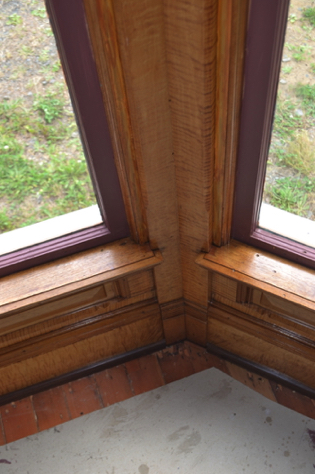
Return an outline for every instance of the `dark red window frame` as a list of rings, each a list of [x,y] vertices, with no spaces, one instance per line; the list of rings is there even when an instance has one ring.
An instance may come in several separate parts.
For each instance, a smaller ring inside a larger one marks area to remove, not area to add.
[[[232,238],[265,250],[304,265],[315,268],[315,249],[260,228],[258,226],[259,215],[262,198],[274,114],[281,63],[283,46],[288,16],[289,0],[252,0],[249,15],[246,49],[243,96],[240,126],[240,133],[236,179],[232,231]]]
[[[128,236],[129,230],[117,173],[115,166],[113,151],[95,63],[93,57],[85,16],[83,0],[46,0],[46,6],[53,30],[79,128],[89,170],[100,210],[103,220],[102,224],[33,246],[4,255],[0,257],[0,276],[2,276],[40,264]]]

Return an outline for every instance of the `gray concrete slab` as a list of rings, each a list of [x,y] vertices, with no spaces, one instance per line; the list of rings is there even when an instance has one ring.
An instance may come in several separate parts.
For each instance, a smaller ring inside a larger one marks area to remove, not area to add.
[[[0,470],[1,474],[157,474],[214,474],[315,473],[315,445],[315,421],[296,413],[273,402],[254,392],[216,369],[210,369],[61,425],[57,427],[0,448]]]

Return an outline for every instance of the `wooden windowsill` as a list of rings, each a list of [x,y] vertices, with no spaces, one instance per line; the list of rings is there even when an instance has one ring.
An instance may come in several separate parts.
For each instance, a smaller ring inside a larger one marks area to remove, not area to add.
[[[142,270],[154,267],[162,262],[162,257],[159,251],[152,251],[148,245],[137,245],[127,238],[68,257],[5,277],[0,279],[0,315],[19,309],[39,304],[48,299],[59,297],[96,284],[112,280]]]
[[[310,309],[315,311],[315,271],[275,256],[267,252],[253,248],[242,243],[232,240],[229,245],[221,247],[212,247],[210,252],[201,254],[197,258],[196,263],[210,271],[218,273],[285,299],[289,301]]]

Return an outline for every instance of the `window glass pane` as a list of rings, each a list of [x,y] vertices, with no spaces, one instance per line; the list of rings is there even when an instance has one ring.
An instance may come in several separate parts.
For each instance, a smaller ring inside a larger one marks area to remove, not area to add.
[[[77,127],[50,25],[43,0],[7,0],[1,3],[0,30],[2,65],[0,73],[0,233],[6,232],[94,205],[96,201],[87,168]]]
[[[259,226],[311,246],[315,246],[315,69],[315,4],[306,0],[291,0],[284,47],[283,51],[276,109],[271,142],[268,160],[262,208]],[[292,214],[300,217],[301,219],[291,218]]]

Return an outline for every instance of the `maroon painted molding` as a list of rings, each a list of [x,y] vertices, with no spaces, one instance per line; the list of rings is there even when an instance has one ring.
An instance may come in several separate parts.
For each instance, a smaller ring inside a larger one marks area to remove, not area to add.
[[[125,212],[124,205],[117,174],[106,115],[103,103],[101,90],[88,33],[83,2],[82,0],[46,0],[47,10],[55,36],[58,49],[79,129],[87,162],[96,196],[104,224],[80,231],[25,249],[20,250],[0,257],[0,276],[25,269],[99,245],[126,237],[130,234]]]
[[[265,250],[309,267],[315,268],[315,250],[302,244],[259,228],[258,223],[268,157],[281,63],[283,46],[288,16],[289,0],[252,0],[250,10],[248,30],[247,34],[243,97],[241,114],[240,133],[232,229],[232,238]]]

